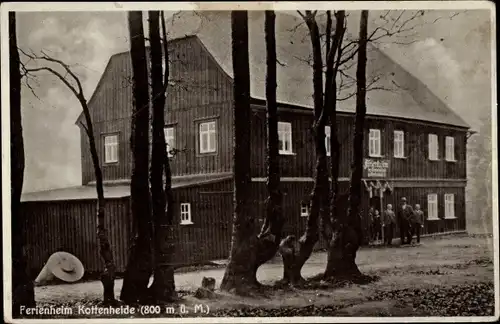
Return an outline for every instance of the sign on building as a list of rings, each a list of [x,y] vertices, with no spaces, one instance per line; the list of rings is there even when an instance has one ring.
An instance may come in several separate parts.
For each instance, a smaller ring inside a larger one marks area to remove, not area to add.
[[[363,165],[365,177],[372,178],[383,178],[387,177],[387,173],[389,166],[389,160],[369,159],[365,159],[364,162],[364,167]]]

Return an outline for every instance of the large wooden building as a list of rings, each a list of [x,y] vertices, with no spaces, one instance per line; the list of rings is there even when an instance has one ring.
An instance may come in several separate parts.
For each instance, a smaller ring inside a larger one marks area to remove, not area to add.
[[[170,148],[176,148],[176,153],[171,158],[173,177],[178,241],[177,262],[184,264],[226,258],[229,253],[232,222],[232,155],[233,151],[232,72],[229,12],[203,12],[203,14],[181,13],[169,27],[173,39],[169,42],[171,78],[165,111],[165,137]],[[466,145],[469,132],[469,126],[448,107],[425,85],[374,46],[369,52],[368,77],[376,78],[380,88],[397,84],[397,90],[374,90],[368,92],[365,136],[364,185],[363,210],[366,215],[370,205],[380,209],[390,203],[396,206],[403,195],[411,205],[420,204],[425,213],[424,234],[465,230]],[[315,155],[311,134],[312,116],[312,70],[305,60],[296,59],[298,55],[308,56],[311,49],[304,28],[289,29],[300,21],[293,15],[277,14],[279,125],[281,185],[284,195],[285,232],[299,234],[304,230],[313,180]],[[130,139],[132,104],[132,70],[130,54],[126,51],[112,56],[89,102],[108,199],[107,221],[119,271],[123,271],[132,230],[129,206],[131,163]],[[23,195],[25,211],[28,215],[28,253],[32,253],[32,267],[39,268],[52,252],[62,250],[75,253],[92,272],[100,269],[95,232],[95,180],[85,131],[81,129],[82,186]],[[264,90],[265,80],[265,57],[262,12],[252,12],[250,16],[251,118],[251,192],[256,216],[262,219],[265,213],[266,183],[265,150],[266,143]],[[338,131],[341,143],[340,186],[342,191],[348,190],[354,123],[355,98],[338,102]],[[339,96],[349,97],[349,89],[345,89]],[[368,220],[365,216],[363,227],[368,228]]]

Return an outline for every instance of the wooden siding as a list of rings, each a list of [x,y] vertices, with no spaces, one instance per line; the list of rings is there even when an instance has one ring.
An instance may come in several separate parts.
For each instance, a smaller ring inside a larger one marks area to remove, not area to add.
[[[313,120],[311,112],[297,113],[286,112],[280,111],[278,119],[282,122],[290,122],[292,125],[292,148],[294,155],[280,155],[280,172],[282,177],[303,176],[311,176],[314,165],[314,147],[311,135],[311,129]],[[251,162],[251,173],[252,177],[262,177],[266,175],[266,144],[267,140],[266,127],[266,112],[262,109],[254,109],[251,122],[251,149],[249,153]]]
[[[174,236],[176,247],[174,262],[176,266],[204,263],[209,261],[228,258],[230,249],[233,217],[233,183],[230,179],[214,183],[184,188],[174,189]],[[81,201],[35,202],[22,203],[22,211],[27,219],[26,231],[27,241],[27,252],[32,274],[36,276],[50,255],[58,251],[67,251],[77,256],[83,263],[87,272],[97,272],[102,270],[102,262],[98,253],[98,244],[96,234],[96,201]],[[429,183],[427,187],[395,187],[393,192],[384,196],[383,205],[390,203],[397,208],[399,200],[404,196],[412,206],[419,203],[427,217],[427,193],[438,193],[439,220],[425,220],[423,234],[429,234],[461,230],[465,230],[465,192],[463,186],[454,186],[449,183]],[[112,247],[118,272],[125,271],[128,258],[127,254],[133,234],[132,222],[129,211],[129,198],[107,200],[106,208],[106,226],[109,230]],[[281,187],[284,194],[283,211],[286,221],[282,236],[294,235],[298,238],[304,233],[307,217],[300,216],[300,206],[302,202],[309,202],[313,182],[282,182]],[[265,216],[265,202],[267,195],[266,182],[251,182],[251,199],[256,219],[261,223]],[[368,241],[370,233],[370,222],[368,218],[369,200],[368,192],[363,191],[362,224],[365,245]],[[444,196],[447,192],[455,194],[455,219],[444,219]],[[180,203],[191,203],[191,216],[193,224],[180,225]],[[349,182],[341,182],[340,187],[341,194],[347,194]],[[340,212],[347,212],[347,196],[340,203]],[[328,247],[322,236],[314,249]],[[399,238],[399,229],[396,228],[395,238]]]
[[[231,180],[227,180],[216,183],[174,190],[174,237],[176,244],[176,249],[174,263],[178,266],[206,262],[219,259],[226,259],[229,255],[231,239],[233,212],[232,207],[232,184]],[[188,225],[180,225],[180,203],[190,203],[192,224]]]
[[[186,37],[170,44],[170,77],[171,83],[168,89],[165,113],[166,125],[175,126],[176,142],[177,148],[182,150],[172,160],[172,171],[174,176],[179,175],[203,173],[223,172],[231,170],[232,142],[232,84],[198,39],[194,37]],[[115,132],[119,133],[119,163],[103,166],[104,180],[130,179],[130,131],[132,104],[132,89],[131,85],[132,71],[129,53],[122,53],[112,57],[89,103],[92,115],[101,163],[103,159],[103,134]],[[198,141],[198,126],[197,121],[204,118],[216,118],[218,122],[218,147],[217,154],[201,155],[197,153]],[[95,180],[89,152],[88,142],[85,138],[85,133],[81,129],[82,157],[82,184]]]
[[[406,188],[395,188],[394,193],[386,198],[384,204],[392,203],[395,208],[399,205],[399,202],[402,197],[406,197],[410,205],[420,204],[425,216],[423,234],[431,234],[451,231],[466,230],[465,209],[465,187],[443,187],[437,184],[432,187]],[[427,208],[427,194],[436,193],[438,197],[438,214],[439,220],[427,220],[428,213]],[[454,194],[455,213],[456,219],[445,219],[444,210],[445,206],[444,199],[444,194]],[[399,230],[397,234],[399,238]]]
[[[389,160],[389,167],[386,178],[443,179],[466,179],[466,134],[465,129],[451,128],[424,123],[382,117],[368,116],[365,131],[364,149],[366,158],[373,158],[368,156],[368,132],[370,128],[381,129],[381,149],[382,157],[375,157],[374,160]],[[280,155],[281,176],[288,177],[311,177],[314,173],[315,154],[311,131],[313,120],[312,112],[297,110],[293,112],[289,110],[281,109],[279,115],[279,121],[292,122],[292,146],[294,155]],[[254,113],[252,117],[252,148],[250,154],[252,168],[251,173],[253,177],[265,177],[266,173],[265,157],[266,153],[266,119],[264,107],[254,106]],[[349,114],[339,114],[337,123],[341,153],[340,162],[340,177],[345,178],[350,176],[350,164],[352,160],[352,145],[354,133],[354,116]],[[394,158],[394,130],[403,130],[405,134],[405,158]],[[428,133],[433,133],[439,135],[439,161],[430,161],[428,157]],[[445,147],[445,136],[453,136],[455,140],[455,154],[456,162],[445,161],[444,157]]]
[[[80,200],[78,201],[29,202],[22,203],[22,212],[27,221],[25,229],[27,244],[26,244],[29,266],[33,275],[37,275],[51,254],[58,251],[65,251],[73,254],[81,260],[87,273],[99,272],[104,268],[100,257],[96,232],[96,201],[88,200]],[[118,272],[125,271],[130,234],[130,221],[128,209],[128,199],[114,199],[106,201],[105,216],[105,225],[108,230]]]

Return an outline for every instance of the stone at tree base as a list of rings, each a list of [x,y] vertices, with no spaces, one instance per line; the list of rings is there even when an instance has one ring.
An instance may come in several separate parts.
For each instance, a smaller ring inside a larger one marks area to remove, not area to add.
[[[202,282],[202,287],[198,288],[195,294],[195,297],[199,299],[207,299],[214,298],[216,295],[214,291],[215,291],[215,286],[216,282],[215,278],[209,277],[203,277]]]

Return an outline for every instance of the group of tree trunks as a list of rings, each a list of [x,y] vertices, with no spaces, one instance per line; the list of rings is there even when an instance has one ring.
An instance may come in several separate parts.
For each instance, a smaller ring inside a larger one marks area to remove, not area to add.
[[[298,284],[302,282],[301,270],[319,239],[319,229],[329,244],[328,261],[323,279],[350,277],[361,275],[354,260],[361,241],[359,206],[361,199],[361,186],[363,149],[363,130],[366,111],[366,75],[367,11],[361,12],[356,79],[356,110],[354,150],[349,195],[349,209],[347,214],[338,211],[339,144],[336,129],[336,79],[341,59],[342,42],[346,27],[344,11],[335,12],[336,26],[332,34],[333,21],[329,10],[327,16],[326,81],[323,88],[323,60],[321,48],[321,38],[315,12],[300,13],[309,31],[313,56],[314,121],[313,130],[316,158],[314,181],[306,230],[298,242],[292,235],[282,239],[283,218],[279,168],[276,89],[277,85],[275,19],[274,11],[265,11],[267,132],[267,148],[268,192],[266,216],[259,234],[249,201],[250,167],[248,156],[250,149],[250,83],[248,25],[248,12],[234,10],[231,15],[234,86],[234,218],[230,259],[221,284],[221,289],[241,293],[260,286],[256,278],[257,269],[280,252],[284,263],[283,283]],[[142,12],[128,12],[128,21],[131,44],[130,48],[133,71],[133,95],[132,130],[130,139],[132,154],[131,207],[136,233],[131,247],[120,298],[125,303],[168,302],[176,299],[173,260],[174,246],[171,175],[163,129],[167,87],[169,74],[168,50],[163,12],[149,11],[149,31],[151,71],[149,75]],[[20,62],[16,41],[15,14],[10,12],[10,82],[12,209],[13,315],[18,314],[19,305],[35,305],[33,284],[26,270],[26,261],[23,249],[22,220],[19,212],[24,170],[24,153],[22,132],[20,89],[21,85]],[[63,75],[48,67],[24,70],[28,72],[49,71],[61,80],[73,93],[81,104],[85,118],[84,128],[88,136],[95,171],[98,202],[97,211],[97,230],[101,256],[105,264],[102,276],[104,302],[114,302],[114,264],[112,251],[104,222],[104,199],[102,174],[99,163],[90,113],[79,80],[65,63],[46,56],[33,58],[59,64],[76,82],[76,88]],[[329,123],[331,131],[331,162],[329,173],[325,145],[325,126]],[[151,168],[149,171],[149,110],[151,105],[152,111],[152,144]],[[150,287],[149,282],[153,273],[154,279]],[[160,24],[164,38],[162,42]]]
[[[310,196],[310,209],[304,234],[297,241],[293,234],[281,240],[284,219],[282,213],[277,144],[276,63],[275,14],[266,10],[265,23],[265,32],[267,59],[266,97],[267,101],[267,148],[268,188],[267,213],[260,234],[256,236],[255,226],[256,222],[249,209],[248,194],[250,178],[250,168],[248,156],[250,145],[250,85],[248,35],[248,12],[234,11],[231,16],[232,36],[232,52],[234,76],[234,103],[233,107],[234,121],[234,221],[230,259],[220,289],[244,292],[259,285],[256,278],[257,269],[279,251],[283,257],[284,271],[282,283],[295,285],[303,282],[301,269],[310,256],[319,238],[319,230],[321,221],[321,232],[329,244],[327,265],[323,279],[357,279],[361,274],[355,262],[356,254],[362,239],[359,208],[362,191],[363,130],[366,111],[366,56],[368,11],[361,13],[358,47],[355,137],[349,196],[349,207],[347,215],[339,212],[337,206],[341,195],[338,191],[339,144],[336,127],[336,78],[342,58],[342,42],[346,28],[344,11],[335,12],[336,23],[335,30],[332,36],[333,23],[330,10],[327,14],[327,25],[326,78],[323,91],[323,63],[321,39],[315,11],[299,12],[308,28],[312,47],[313,66],[314,120],[313,131],[316,160],[313,189]],[[325,143],[325,127],[330,121],[332,155],[329,173]],[[329,174],[333,180],[329,185]]]
[[[134,100],[132,116],[131,148],[132,152],[131,199],[131,210],[136,229],[136,235],[133,242],[124,278],[120,299],[127,303],[170,302],[176,299],[173,259],[174,248],[173,235],[173,222],[171,178],[170,167],[164,135],[164,114],[169,73],[168,54],[165,25],[163,14],[158,11],[148,11],[151,73],[151,99],[149,95],[149,81],[142,12],[128,12],[128,19],[131,44],[131,55],[133,70],[133,96]],[[150,101],[152,109],[152,144],[151,169],[149,173],[149,105]],[[160,35],[160,19],[162,23],[163,41]],[[153,283],[149,286],[150,276],[153,275]]]

